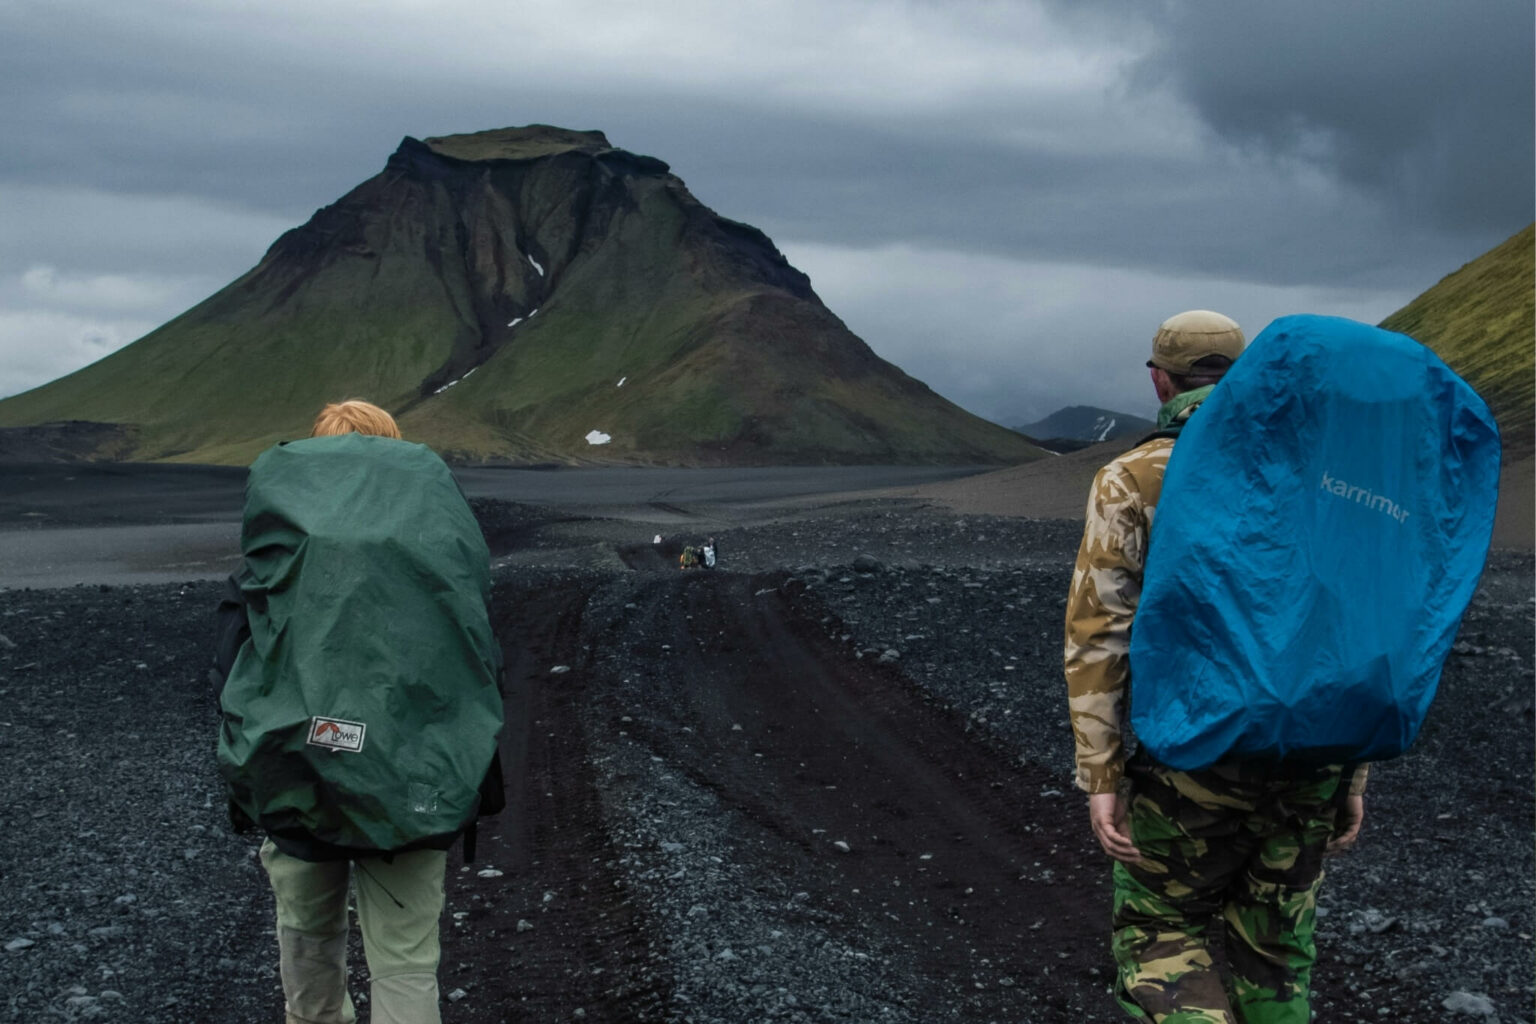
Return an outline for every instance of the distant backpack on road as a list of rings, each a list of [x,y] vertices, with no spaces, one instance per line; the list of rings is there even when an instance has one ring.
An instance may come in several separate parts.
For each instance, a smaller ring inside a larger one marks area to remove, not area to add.
[[[235,807],[295,855],[314,861],[423,848],[446,848],[501,796],[499,770],[491,770],[504,715],[499,687],[499,648],[488,621],[489,561],[481,532],[446,465],[425,446],[349,433],[300,441],[267,450],[251,467],[242,535],[243,569],[237,580],[248,625],[222,691],[218,763]]]
[[[1180,770],[1197,770],[1228,756],[1320,762],[1360,762],[1396,756],[1413,742],[1433,698],[1442,667],[1487,556],[1497,495],[1501,443],[1484,400],[1427,348],[1408,337],[1340,318],[1298,316],[1279,319],[1258,337],[1188,422],[1172,451],[1156,511],[1131,645],[1132,721],[1136,734],[1158,760]]]

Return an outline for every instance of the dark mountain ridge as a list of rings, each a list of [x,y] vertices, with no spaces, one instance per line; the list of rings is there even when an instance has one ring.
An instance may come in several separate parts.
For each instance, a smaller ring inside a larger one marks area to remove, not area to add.
[[[1156,427],[1153,420],[1092,406],[1077,405],[1063,408],[1038,421],[1014,427],[1016,431],[1036,440],[1045,448],[1054,452],[1072,451],[1105,441],[1134,435],[1139,436],[1147,434]]]
[[[831,313],[763,231],[716,215],[693,197],[663,161],[613,148],[601,133],[533,126],[403,142],[379,173],[276,240],[258,265],[207,300],[100,363],[0,404],[0,427],[83,419],[119,430],[113,450],[140,459],[243,463],[276,440],[302,435],[319,404],[344,397],[365,396],[395,413],[406,434],[463,461],[725,464],[1023,461],[1039,454],[1025,439],[957,408],[879,357]]]

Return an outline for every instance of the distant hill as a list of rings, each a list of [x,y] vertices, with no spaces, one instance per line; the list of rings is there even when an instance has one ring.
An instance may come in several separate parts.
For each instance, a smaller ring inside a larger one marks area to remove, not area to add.
[[[0,428],[43,428],[41,440],[11,435],[7,447],[94,457],[243,464],[274,441],[304,435],[321,403],[364,396],[395,413],[405,434],[462,461],[706,464],[841,463],[995,463],[1027,461],[1043,454],[1023,437],[963,411],[877,356],[820,301],[807,278],[756,228],[720,217],[697,201],[663,161],[613,148],[601,133],[532,126],[403,142],[379,173],[277,240],[257,266],[203,302],[120,351],[67,377],[0,402]]]
[[[1042,447],[1055,452],[1073,451],[1108,440],[1113,440],[1132,435],[1141,436],[1155,429],[1155,422],[1149,419],[1090,406],[1072,406],[1061,409],[1039,421],[1012,428],[1040,443]]]
[[[1477,390],[1489,404],[1499,423],[1507,461],[1531,455],[1536,445],[1536,335],[1533,288],[1536,283],[1535,224],[1446,277],[1386,319],[1380,326],[1409,335],[1432,349]]]

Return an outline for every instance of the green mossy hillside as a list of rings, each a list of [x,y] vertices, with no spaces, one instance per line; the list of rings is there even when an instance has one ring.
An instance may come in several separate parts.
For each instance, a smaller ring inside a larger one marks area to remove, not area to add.
[[[1536,446],[1536,325],[1533,309],[1536,305],[1536,261],[1533,257],[1535,224],[1446,277],[1383,321],[1380,326],[1409,335],[1432,349],[1485,398],[1500,425],[1506,461],[1530,455]]]

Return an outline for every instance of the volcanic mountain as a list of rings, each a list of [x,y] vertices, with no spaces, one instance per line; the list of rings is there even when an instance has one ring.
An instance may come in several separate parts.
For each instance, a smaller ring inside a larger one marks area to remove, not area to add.
[[[276,241],[257,266],[203,302],[120,351],[67,377],[0,403],[0,427],[39,426],[84,457],[242,464],[276,440],[304,436],[319,405],[345,397],[366,397],[395,413],[405,434],[462,461],[697,464],[1019,462],[1041,453],[1020,435],[966,413],[877,356],[833,314],[761,230],[720,217],[697,201],[663,161],[612,147],[601,132],[532,126],[402,142],[381,172]]]

